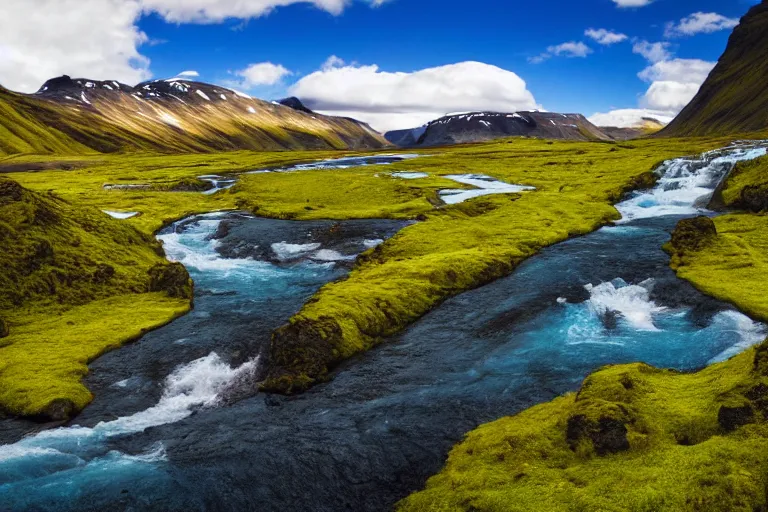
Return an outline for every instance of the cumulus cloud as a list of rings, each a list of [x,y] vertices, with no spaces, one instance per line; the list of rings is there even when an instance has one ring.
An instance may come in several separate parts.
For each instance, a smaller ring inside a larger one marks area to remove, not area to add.
[[[597,126],[627,128],[639,126],[647,119],[653,119],[658,121],[663,124],[668,124],[673,118],[669,112],[656,110],[639,109],[621,109],[615,110],[605,113],[596,113],[587,119]]]
[[[288,92],[300,98],[312,109],[323,113],[353,117],[369,123],[375,128],[382,131],[418,126],[450,112],[483,110],[504,111],[528,110],[540,108],[523,80],[514,72],[481,62],[465,62],[410,72],[385,72],[375,65],[345,64],[337,57],[326,62],[321,69],[299,80]]]
[[[137,2],[118,0],[3,0],[3,14],[0,18],[0,84],[12,89],[27,92],[35,92],[45,80],[64,74],[99,79],[112,79],[135,84],[149,77],[149,60],[140,54],[137,48],[148,40],[147,36],[136,27],[135,22],[140,15],[141,9]]]
[[[636,7],[641,7],[649,5],[654,1],[652,0],[612,0],[616,5],[621,8]]]
[[[230,19],[248,19],[265,15],[276,8],[293,4],[308,4],[338,16],[353,0],[65,0],[3,0],[0,21],[0,84],[14,90],[25,92],[35,92],[46,79],[63,74],[96,79],[113,79],[128,83],[136,83],[151,77],[150,61],[140,53],[140,46],[151,43],[151,39],[136,26],[142,15],[156,13],[170,23],[215,23]],[[382,5],[385,0],[359,0],[375,7]]]
[[[686,59],[674,58],[669,50],[669,44],[665,42],[651,43],[647,41],[635,41],[633,48],[634,53],[641,55],[649,62],[648,66],[637,74],[640,79],[651,84],[639,100],[639,109],[622,109],[593,115],[591,119],[596,124],[604,126],[631,126],[640,122],[643,117],[651,117],[667,123],[678,114],[693,98],[697,93],[716,63],[697,59]]]
[[[283,66],[274,64],[270,62],[259,63],[251,64],[244,69],[234,72],[234,74],[240,78],[237,82],[237,86],[247,90],[259,86],[272,86],[277,84],[284,78],[292,74],[292,72]]]
[[[736,18],[729,18],[717,13],[712,13],[696,12],[684,18],[678,23],[671,22],[666,25],[665,36],[669,38],[678,37],[691,36],[702,33],[712,33],[723,30],[730,30],[737,26],[740,21]]]
[[[651,43],[644,40],[634,41],[633,48],[633,52],[642,56],[651,62],[659,62],[667,59],[672,55],[668,49],[670,44],[666,42],[659,42]]]
[[[627,35],[621,33],[617,33],[606,29],[593,29],[591,28],[585,31],[585,35],[595,41],[599,44],[607,46],[622,42],[628,39]]]
[[[594,52],[592,49],[582,42],[571,41],[548,47],[546,52],[534,57],[530,58],[529,62],[536,64],[543,62],[553,57],[560,56],[571,58],[583,58]]]

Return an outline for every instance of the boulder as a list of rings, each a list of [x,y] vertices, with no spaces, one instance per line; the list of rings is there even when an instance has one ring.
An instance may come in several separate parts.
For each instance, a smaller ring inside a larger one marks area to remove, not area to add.
[[[193,299],[193,283],[185,267],[180,263],[171,263],[169,264],[157,264],[149,270],[150,279],[149,292],[155,292],[164,291],[171,297],[189,299]]]
[[[760,212],[768,210],[768,184],[746,186],[742,189],[739,200],[735,205],[739,208],[754,212]]]
[[[717,235],[717,229],[712,219],[705,216],[700,216],[695,218],[680,220],[672,234],[671,245],[674,250],[679,254],[698,251],[712,241]]]
[[[601,456],[629,450],[630,446],[627,436],[628,430],[622,419],[609,416],[604,416],[594,419],[582,414],[577,414],[569,418],[567,425],[566,438],[572,449],[576,448],[581,441],[588,440],[593,446],[596,453]]]
[[[718,415],[718,422],[725,432],[731,432],[744,425],[754,422],[754,412],[751,404],[747,403],[735,405],[725,405],[721,406]]]

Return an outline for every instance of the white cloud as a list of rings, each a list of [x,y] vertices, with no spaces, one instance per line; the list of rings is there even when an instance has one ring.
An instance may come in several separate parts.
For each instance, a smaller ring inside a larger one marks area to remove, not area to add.
[[[325,113],[353,117],[369,123],[375,128],[382,131],[419,126],[448,112],[484,110],[505,111],[527,110],[540,108],[523,80],[514,72],[479,62],[465,62],[410,72],[383,72],[375,65],[345,65],[341,59],[326,62],[322,69],[302,78],[289,90],[290,94],[299,97],[311,109]]]
[[[642,107],[670,112],[679,113],[693,98],[700,88],[701,83],[684,83],[672,81],[657,81],[652,83],[648,90],[641,99],[640,103]]]
[[[619,109],[604,113],[597,113],[589,117],[589,121],[597,126],[627,128],[640,126],[645,119],[654,119],[663,124],[668,124],[673,118],[669,112],[647,109]]]
[[[651,83],[639,100],[640,109],[621,109],[593,115],[595,124],[606,126],[622,126],[634,120],[638,123],[642,117],[652,117],[666,123],[676,116],[693,98],[697,93],[716,63],[697,59],[687,59],[673,58],[669,50],[669,44],[664,42],[652,43],[645,41],[635,41],[633,48],[634,53],[640,54],[651,63],[638,74],[639,79]]]
[[[591,28],[585,31],[585,35],[594,40],[599,44],[608,46],[622,42],[628,39],[627,35],[621,33],[617,33],[606,29],[593,29]]]
[[[190,71],[184,71],[178,74],[177,77],[182,78],[196,78],[200,76],[199,72],[192,70],[188,70]]]
[[[141,55],[137,48],[149,38],[134,25],[141,12],[137,2],[121,0],[4,0],[0,20],[0,84],[15,90],[34,92],[48,79],[62,74],[97,79],[112,79],[134,84],[149,77],[149,60]]]
[[[641,7],[649,5],[654,1],[652,0],[612,0],[617,6],[622,8],[635,7]]]
[[[350,4],[352,0],[138,0],[146,12],[155,12],[162,16],[166,21],[174,23],[216,23],[221,22],[229,18],[244,19],[256,18],[267,14],[279,7],[295,4],[309,4],[335,15],[341,14],[345,7]],[[383,4],[386,0],[366,0],[370,5],[377,7]]]
[[[691,36],[702,33],[712,33],[723,30],[730,30],[737,26],[740,21],[736,18],[729,18],[717,13],[712,13],[696,12],[683,19],[678,23],[671,22],[667,24],[665,32],[665,37],[676,37]]]
[[[151,39],[136,26],[141,15],[157,13],[167,21],[178,23],[215,23],[231,18],[247,19],[264,15],[279,7],[294,4],[309,4],[335,15],[339,14],[354,0],[2,0],[2,15],[0,19],[0,84],[11,89],[26,92],[35,92],[47,79],[64,74],[95,79],[112,79],[127,83],[136,83],[151,77],[150,62],[138,49],[144,44],[151,44]],[[360,0],[376,8],[382,4],[384,0]]]
[[[272,86],[277,84],[284,78],[292,74],[288,69],[281,65],[277,65],[269,62],[250,64],[250,65],[244,69],[234,72],[234,74],[240,78],[236,83],[236,87],[248,90],[258,86]]]
[[[571,41],[548,47],[546,52],[534,57],[528,59],[530,63],[537,64],[556,56],[561,56],[569,58],[584,58],[593,53],[592,49],[582,42]]]
[[[633,45],[633,52],[642,56],[651,62],[659,62],[668,59],[671,55],[668,49],[670,44],[666,42],[661,42],[651,43],[644,40],[635,41]]]
[[[657,62],[641,71],[638,75],[641,79],[648,82],[661,81],[670,81],[696,83],[700,85],[704,82],[716,63],[695,59],[677,59],[668,60]]]

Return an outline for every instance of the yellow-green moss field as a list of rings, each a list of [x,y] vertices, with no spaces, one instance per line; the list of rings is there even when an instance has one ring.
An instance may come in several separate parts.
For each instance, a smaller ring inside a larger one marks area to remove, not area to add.
[[[127,304],[151,288],[150,268],[164,262],[151,235],[166,223],[194,213],[230,209],[246,209],[266,217],[298,219],[396,218],[422,220],[363,257],[348,279],[328,285],[317,294],[291,322],[293,329],[308,329],[311,336],[328,333],[332,350],[284,350],[278,334],[272,348],[271,387],[284,391],[298,390],[327,375],[328,369],[342,359],[374,345],[381,337],[398,331],[449,296],[504,275],[539,248],[594,229],[618,216],[612,205],[626,189],[639,185],[659,160],[724,146],[727,140],[647,140],[621,144],[557,142],[513,139],[493,143],[428,150],[431,156],[394,165],[335,170],[244,175],[233,189],[212,195],[165,191],[176,183],[204,174],[227,174],[349,154],[326,152],[262,153],[241,152],[206,155],[107,155],[52,158],[25,156],[3,159],[0,166],[55,167],[37,172],[14,172],[6,175],[64,211],[60,217],[69,219],[63,231],[55,221],[39,232],[31,209],[14,229],[25,242],[6,238],[7,247],[25,247],[34,254],[40,240],[52,240],[54,259],[46,260],[46,248],[39,270],[20,269],[18,281],[28,290],[0,310],[0,318],[11,324],[11,336],[2,340],[0,379],[4,379],[0,406],[12,413],[30,415],[43,413],[57,399],[71,402],[76,410],[88,401],[79,382],[87,362],[108,349],[137,336],[134,330],[122,329],[124,336],[98,336],[98,324],[62,319],[96,300],[110,299]],[[438,189],[461,187],[439,175],[480,172],[508,182],[536,186],[536,192],[481,198],[446,208],[437,199]],[[177,297],[146,299],[141,329],[164,323],[184,310]],[[59,332],[57,351],[66,354],[72,365],[62,365],[47,355],[52,342],[41,330],[37,336],[33,325],[44,314],[61,315],[58,325],[45,332]],[[137,325],[118,305],[101,309],[104,326]],[[402,180],[391,176],[392,171],[426,171],[431,177],[421,180]],[[113,220],[97,210],[136,211],[142,215],[125,221]],[[102,284],[93,285],[101,264],[110,264],[116,274]],[[154,190],[104,190],[104,184],[147,184]],[[4,257],[10,262],[27,257],[8,248]],[[137,255],[125,250],[123,236],[135,241]],[[97,225],[96,235],[87,231]]]

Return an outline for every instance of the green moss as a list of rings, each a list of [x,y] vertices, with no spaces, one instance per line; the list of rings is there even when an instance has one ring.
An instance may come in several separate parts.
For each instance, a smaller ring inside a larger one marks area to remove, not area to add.
[[[8,179],[0,178],[0,280],[0,316],[11,333],[0,341],[0,408],[12,413],[61,419],[85,406],[91,397],[79,380],[87,372],[86,363],[105,351],[118,346],[188,310],[191,296],[191,283],[185,268],[167,263],[160,245],[154,238],[89,207],[75,206],[55,195],[35,193]]]
[[[749,161],[739,162],[727,179],[722,190],[722,200],[724,205],[749,211],[758,212],[768,209],[768,156]]]
[[[673,267],[677,272],[678,276],[689,281],[706,294],[734,304],[751,316],[764,321],[768,321],[768,297],[764,292],[761,281],[768,271],[768,216],[744,214],[729,214],[714,219],[717,235],[710,238],[707,244],[697,250],[680,252],[675,251],[672,260]]]
[[[400,502],[398,511],[597,511],[744,511],[765,510],[768,481],[768,426],[760,406],[767,396],[766,375],[753,371],[754,349],[695,374],[681,374],[637,364],[608,367],[588,377],[580,391],[479,428],[453,449],[443,472],[429,480],[426,489]],[[721,424],[723,417],[745,417],[731,412],[745,405],[755,410],[752,420]]]
[[[80,381],[88,372],[87,364],[102,354],[137,339],[150,330],[166,324],[189,310],[189,300],[168,297],[166,293],[141,293],[115,296],[90,302],[84,305],[57,309],[35,307],[23,308],[6,312],[11,334],[0,341],[0,406],[12,414],[62,420],[85,407],[93,398]]]

